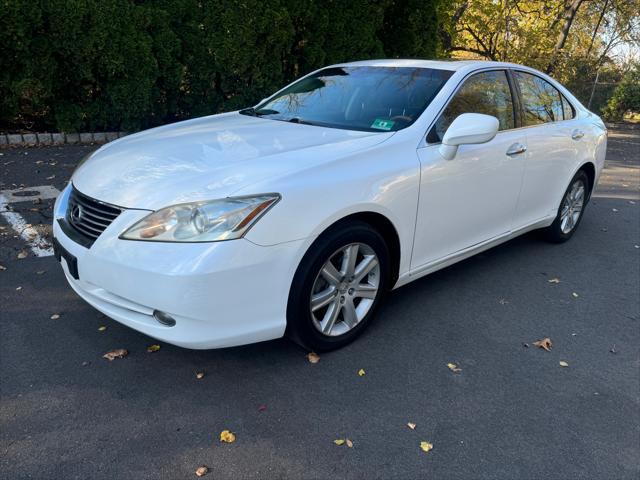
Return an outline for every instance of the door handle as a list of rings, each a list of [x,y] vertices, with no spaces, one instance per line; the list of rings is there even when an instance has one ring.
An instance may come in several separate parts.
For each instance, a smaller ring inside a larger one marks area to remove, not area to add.
[[[580,139],[584,136],[584,132],[581,130],[576,129],[576,130],[573,131],[572,134],[571,138],[574,140],[578,140]]]
[[[507,156],[511,156],[516,155],[523,153],[527,150],[526,146],[520,143],[514,143],[514,144],[510,146],[506,153]]]

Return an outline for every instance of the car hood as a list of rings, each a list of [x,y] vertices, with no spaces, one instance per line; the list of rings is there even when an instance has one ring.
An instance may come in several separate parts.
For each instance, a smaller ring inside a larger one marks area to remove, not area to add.
[[[393,133],[360,132],[292,123],[248,116],[232,112],[172,124],[131,135],[105,145],[93,154],[75,171],[71,181],[79,191],[98,200],[123,207],[154,210],[174,204],[227,197],[251,184],[336,159],[377,144],[389,138]]]

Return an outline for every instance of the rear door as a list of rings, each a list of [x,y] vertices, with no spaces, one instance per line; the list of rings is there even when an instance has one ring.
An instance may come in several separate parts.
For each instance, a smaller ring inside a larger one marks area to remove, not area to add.
[[[549,216],[555,216],[559,201],[568,185],[582,149],[584,132],[580,129],[580,123],[575,117],[575,110],[562,94],[553,85],[537,75],[522,71],[513,71],[513,78],[519,94],[522,111],[522,120],[528,148],[525,163],[525,170],[522,189],[514,221],[514,229],[528,225]]]

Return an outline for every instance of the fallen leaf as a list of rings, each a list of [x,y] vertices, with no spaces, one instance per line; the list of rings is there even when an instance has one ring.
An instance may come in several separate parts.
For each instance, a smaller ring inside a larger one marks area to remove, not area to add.
[[[579,298],[579,294],[575,292],[573,292],[572,295],[574,298]]]
[[[550,351],[552,347],[552,343],[550,339],[551,338],[545,338],[543,339],[532,343],[534,344],[534,345],[547,351]]]
[[[28,256],[28,252],[23,250],[24,251],[19,252],[17,256],[18,259],[23,259],[27,257]]]
[[[433,444],[430,443],[426,441],[421,441],[420,443],[420,447],[424,452],[428,452],[433,449]]]
[[[17,288],[16,286],[16,291],[18,291],[22,290],[22,286],[18,286]]]
[[[548,283],[554,284],[558,284],[560,283],[560,279],[558,278],[553,278],[548,280]]]
[[[612,208],[613,213],[614,212],[618,212],[618,209],[614,208]]]
[[[160,350],[160,345],[156,344],[154,344],[147,347],[147,352],[150,353],[156,352]]]
[[[568,367],[569,365],[568,363],[564,361],[560,361],[559,364],[562,367]]]
[[[617,352],[615,348],[615,344],[611,347],[610,352],[610,353],[617,354]]]
[[[55,320],[59,319],[60,317],[60,315],[58,314],[55,314],[51,315],[50,319]]]
[[[2,271],[6,270],[6,267],[2,265],[0,265],[0,271]]]
[[[195,473],[197,477],[201,477],[205,475],[209,472],[209,468],[207,466],[203,465],[196,469]]]
[[[452,363],[448,363],[447,366],[452,372],[457,373],[461,372],[461,370],[456,364]]]
[[[263,412],[267,410],[267,406],[265,405],[260,405],[258,408],[259,413],[260,412]]]
[[[37,275],[41,275],[47,272],[44,270],[40,270],[42,271],[37,271],[36,273]]]
[[[348,448],[353,448],[353,443],[350,439],[346,439],[346,444]]]
[[[345,440],[343,439],[337,439],[333,441],[333,443],[339,446],[343,445],[345,442]]]
[[[415,430],[416,426],[416,424],[411,422],[408,422],[407,424],[408,428],[413,429],[411,430]]]
[[[46,177],[47,180],[51,180],[55,178],[56,177],[55,173],[54,175],[52,175],[48,177]]]
[[[358,375],[362,377],[362,375],[363,377],[366,373],[364,369],[359,369],[358,374]]]
[[[203,372],[196,372],[196,374],[195,374],[197,379],[202,379],[205,375],[205,373]]]
[[[235,434],[234,434],[228,430],[223,430],[220,434],[220,441],[226,443],[233,443],[236,439],[236,438]]]
[[[114,359],[127,357],[126,356],[128,355],[128,351],[125,349],[115,349],[104,354],[103,357],[104,358],[110,361],[113,361]]]
[[[105,326],[100,326],[98,329],[98,331],[102,332],[106,330],[108,328]]]
[[[306,356],[309,362],[313,364],[315,364],[319,362],[320,358],[315,352],[309,352]]]

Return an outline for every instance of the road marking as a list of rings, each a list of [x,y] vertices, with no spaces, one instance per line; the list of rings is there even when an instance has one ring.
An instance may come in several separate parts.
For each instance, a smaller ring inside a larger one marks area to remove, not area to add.
[[[9,224],[15,232],[19,234],[22,239],[25,240],[34,255],[38,257],[45,257],[54,255],[52,247],[38,232],[35,228],[26,222],[19,213],[12,211],[7,208],[10,203],[14,203],[55,198],[60,193],[54,186],[40,186],[38,187],[0,191],[0,214]]]

